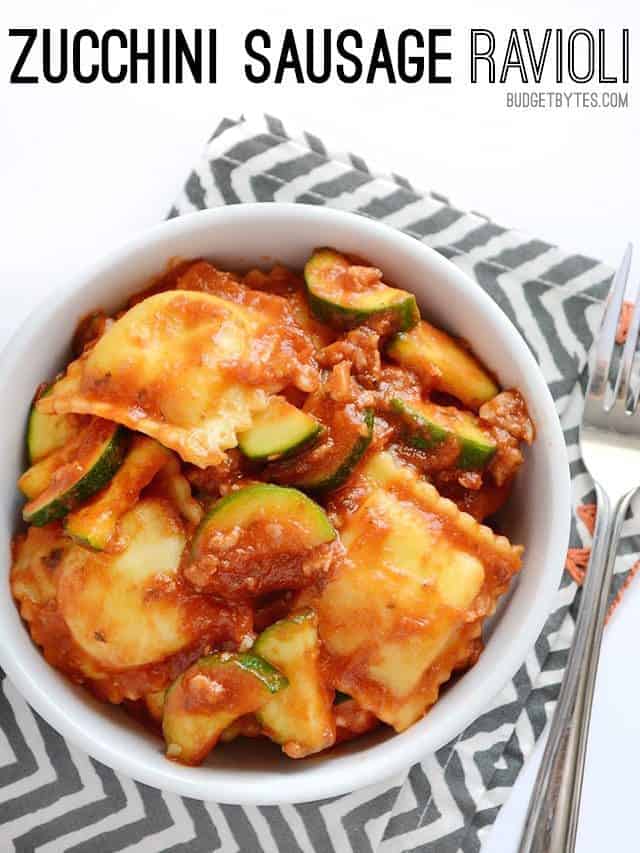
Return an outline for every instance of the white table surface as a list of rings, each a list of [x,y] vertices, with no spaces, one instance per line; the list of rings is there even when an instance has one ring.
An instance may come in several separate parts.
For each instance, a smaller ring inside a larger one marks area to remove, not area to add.
[[[631,109],[614,111],[548,112],[506,110],[502,88],[464,85],[465,27],[546,26],[632,27],[640,25],[638,6],[630,0],[565,0],[531,0],[517,5],[497,0],[418,3],[396,0],[384,13],[365,0],[325,0],[314,10],[295,0],[219,5],[201,0],[186,3],[82,0],[24,0],[19,4],[0,7],[0,185],[3,199],[0,208],[0,345],[37,302],[96,257],[163,217],[203,144],[221,116],[262,109],[316,132],[327,140],[410,177],[419,186],[440,190],[463,206],[484,212],[501,223],[616,264],[629,237],[640,241],[638,151],[640,120],[633,83],[640,71],[638,57],[632,54]],[[394,29],[452,24],[456,34],[456,82],[451,86],[254,86],[240,79],[242,36],[250,26],[265,26],[275,33],[281,26],[356,27],[364,34],[380,26]],[[8,86],[8,68],[17,46],[6,39],[8,26],[82,27],[217,26],[223,51],[220,85],[145,86],[109,85]],[[579,853],[637,850],[637,765],[640,761],[640,684],[635,656],[640,618],[640,585],[638,581],[607,629],[593,719],[578,844]],[[498,821],[484,853],[514,853],[540,752],[528,763]]]

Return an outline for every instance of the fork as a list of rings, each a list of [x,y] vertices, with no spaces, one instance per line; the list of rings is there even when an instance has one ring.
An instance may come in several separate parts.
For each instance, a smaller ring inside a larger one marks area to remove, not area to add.
[[[599,332],[590,353],[590,373],[580,431],[580,448],[585,465],[594,482],[597,500],[597,513],[591,556],[582,593],[574,638],[549,735],[530,804],[518,853],[574,853],[587,743],[598,662],[617,547],[627,510],[640,481],[636,468],[640,462],[640,419],[634,416],[640,388],[634,363],[640,325],[640,309],[636,308],[640,276],[634,276],[628,288],[633,248],[629,244],[613,281]],[[627,337],[621,356],[615,338],[625,294],[635,305]]]

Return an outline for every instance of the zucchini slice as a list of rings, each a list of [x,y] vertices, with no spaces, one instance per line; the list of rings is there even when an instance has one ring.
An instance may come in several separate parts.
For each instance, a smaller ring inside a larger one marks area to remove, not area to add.
[[[54,387],[54,382],[44,388],[41,393],[37,393],[30,410],[27,428],[27,450],[30,465],[33,465],[68,443],[79,431],[82,418],[75,414],[53,415],[41,413],[36,406],[37,400],[50,394]]]
[[[293,455],[308,447],[320,437],[322,426],[313,416],[292,405],[282,397],[276,396],[271,399],[268,406],[263,412],[256,415],[250,428],[239,434],[239,448],[247,458],[258,461],[268,461]]]
[[[96,492],[105,487],[120,466],[124,455],[127,431],[113,422],[95,418],[77,438],[60,451],[68,451],[66,457],[52,473],[50,481],[42,492],[23,507],[23,518],[27,523],[40,526],[65,516],[71,510]],[[25,480],[33,469],[24,474],[20,482],[22,488]],[[46,467],[49,457],[36,464]]]
[[[223,731],[241,716],[255,712],[276,693],[286,687],[287,679],[262,658],[252,654],[220,653],[201,658],[177,678],[167,693],[163,716],[163,732],[167,747],[167,758],[189,765],[199,765],[216,743]]]
[[[479,419],[471,413],[452,407],[440,406],[430,402],[408,401],[394,397],[390,402],[391,409],[401,418],[405,427],[405,439],[408,444],[419,449],[428,450],[448,440],[455,439],[459,446],[459,454],[455,464],[461,469],[482,469],[492,458],[496,451],[496,444],[490,434],[480,426]]]
[[[335,455],[322,466],[302,487],[322,491],[336,489],[344,483],[360,460],[369,446],[373,437],[374,419],[374,413],[372,409],[361,410],[361,427],[360,432],[348,446],[342,448],[342,453]]]
[[[257,521],[280,522],[295,527],[306,548],[312,548],[333,541],[336,534],[323,509],[303,493],[295,489],[267,483],[258,483],[233,491],[215,503],[204,518],[194,536],[192,554],[195,560],[206,553],[209,539],[217,534],[231,531],[235,528],[246,528]]]
[[[362,289],[357,289],[348,275],[352,263],[344,256],[331,249],[323,248],[315,251],[305,265],[304,276],[311,310],[320,321],[340,330],[348,329],[383,316],[389,320],[388,332],[401,332],[412,328],[420,319],[415,297],[406,291],[394,288],[377,281]]]
[[[191,559],[184,567],[184,576],[198,589],[227,601],[247,601],[273,592],[303,588],[313,583],[315,576],[327,571],[336,534],[323,509],[298,490],[266,483],[257,483],[232,492],[214,504],[196,531],[192,542]]]
[[[347,479],[370,445],[373,436],[374,420],[374,413],[372,409],[359,410],[352,403],[345,406],[337,406],[326,396],[318,404],[317,411],[313,412],[327,428],[323,441],[302,456],[282,463],[276,462],[268,474],[269,478],[313,492],[324,492],[339,488]]]
[[[89,503],[72,512],[66,517],[64,525],[66,532],[80,544],[96,550],[105,550],[115,533],[119,519],[136,503],[143,488],[149,484],[155,475],[170,460],[171,452],[154,440],[142,435],[136,435],[133,439],[124,461],[104,490]]]
[[[318,752],[332,745],[335,740],[335,725],[332,711],[331,692],[323,684],[319,667],[319,643],[316,613],[309,609],[275,623],[261,633],[252,650],[273,665],[287,677],[289,684],[255,713],[266,735],[283,746],[283,750],[289,757],[299,758]]]
[[[436,366],[438,373],[434,386],[439,390],[450,394],[472,409],[477,411],[481,405],[499,393],[499,388],[474,355],[446,333],[423,320],[411,331],[396,335],[390,342],[387,348],[388,356],[403,366],[412,370],[424,381],[429,384],[434,384],[432,368]]]

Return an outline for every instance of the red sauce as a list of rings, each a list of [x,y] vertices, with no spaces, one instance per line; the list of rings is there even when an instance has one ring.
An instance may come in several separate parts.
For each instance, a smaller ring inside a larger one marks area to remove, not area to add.
[[[508,498],[514,477],[523,460],[520,443],[533,441],[534,429],[522,396],[515,390],[502,392],[479,409],[480,422],[498,445],[492,461],[483,470],[458,470],[459,445],[452,437],[427,450],[408,448],[403,441],[403,427],[388,402],[396,396],[459,408],[455,399],[433,390],[429,363],[420,374],[386,361],[384,350],[389,329],[385,317],[342,334],[321,324],[310,313],[301,276],[281,266],[239,274],[219,270],[205,260],[187,261],[175,259],[166,272],[129,300],[128,308],[156,293],[173,291],[172,311],[158,318],[159,325],[182,317],[189,328],[226,314],[224,306],[214,300],[189,301],[183,291],[204,292],[255,311],[269,320],[251,340],[249,356],[230,360],[222,366],[228,376],[248,385],[278,387],[289,402],[314,415],[325,428],[317,444],[289,459],[264,463],[248,462],[236,448],[226,452],[219,463],[203,469],[180,462],[180,467],[203,511],[231,489],[257,481],[296,484],[324,479],[341,465],[368,431],[362,413],[375,411],[373,438],[364,458],[388,448],[443,495],[480,522],[492,517]],[[261,703],[259,682],[252,697],[245,677],[234,667],[220,667],[214,675],[194,662],[214,651],[245,651],[258,633],[302,606],[315,606],[334,573],[347,564],[340,541],[313,548],[295,520],[264,519],[200,541],[195,550],[188,540],[177,575],[158,579],[149,587],[148,597],[160,596],[182,609],[190,640],[178,653],[150,664],[117,670],[104,668],[76,643],[53,597],[30,595],[28,582],[13,586],[22,614],[47,661],[106,701],[126,704],[133,714],[149,718],[142,697],[165,689],[182,673],[188,672],[171,700],[187,712],[209,714],[218,708],[235,709],[243,715],[237,731],[254,736],[261,732],[251,711]],[[481,623],[519,565],[519,557],[501,555],[426,507],[419,507],[429,527],[482,560],[486,575],[479,595],[464,613],[443,606],[421,619],[399,619],[392,630],[394,640],[408,640],[426,624],[457,622],[457,636],[426,673],[417,690],[427,706],[436,700],[441,683],[454,670],[470,666],[481,652]],[[324,687],[331,694],[335,686],[369,700],[348,700],[333,707],[337,742],[354,737],[380,724],[372,708],[390,708],[394,701],[361,665],[331,656],[321,647],[320,665]],[[164,375],[142,388],[134,366],[121,365],[116,376],[84,377],[83,392],[130,408],[163,422],[165,416],[156,403],[173,383],[180,383],[180,370],[169,363]],[[112,425],[97,418],[59,454],[60,463],[45,497],[72,484]],[[314,495],[339,532],[366,499],[370,488],[360,473],[362,461],[341,488]],[[351,256],[331,274],[342,289],[354,294],[383,287],[381,271]],[[51,542],[50,550],[39,557],[38,569],[54,582],[69,542],[58,523],[32,538],[35,544]],[[99,311],[82,320],[74,339],[74,350],[84,358],[115,321]],[[367,539],[384,536],[384,521],[372,519]],[[392,487],[398,499],[415,503],[415,497],[400,485]],[[141,495],[165,494],[157,476]],[[15,570],[25,538],[17,536],[13,557]],[[190,541],[196,523],[178,522]]]
[[[185,577],[195,588],[217,596],[226,601],[245,601],[280,591],[304,589],[329,570],[336,550],[332,543],[311,547],[307,544],[308,532],[293,520],[274,519],[256,520],[245,528],[236,527],[227,534],[220,534],[198,543],[198,556],[192,560],[189,556],[183,570]]]
[[[349,455],[355,443],[367,434],[368,430],[363,418],[363,411],[369,398],[366,394],[360,399],[334,400],[330,393],[325,391],[309,398],[304,408],[325,426],[324,436],[313,448],[294,457],[290,460],[272,463],[265,471],[267,479],[283,484],[319,480],[331,475]]]
[[[44,656],[50,664],[63,671],[76,682],[85,683],[98,695],[110,702],[118,703],[126,699],[134,700],[168,686],[186,667],[203,654],[216,650],[232,650],[238,648],[247,636],[252,636],[253,614],[249,606],[237,604],[232,607],[204,596],[196,595],[188,585],[184,585],[179,593],[181,607],[186,607],[186,616],[194,638],[189,647],[161,661],[121,670],[107,670],[83,651],[73,638],[54,601],[41,606],[26,602],[22,604],[21,613],[29,625],[33,640],[42,647]]]

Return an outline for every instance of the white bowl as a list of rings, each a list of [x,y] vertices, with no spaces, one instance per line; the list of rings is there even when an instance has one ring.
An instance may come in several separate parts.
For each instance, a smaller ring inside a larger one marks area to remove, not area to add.
[[[0,546],[6,557],[3,573],[8,577],[10,540],[18,523],[19,499],[15,483],[24,465],[24,430],[31,397],[37,384],[55,373],[69,358],[69,343],[78,319],[96,307],[116,309],[174,256],[212,258],[223,268],[244,268],[276,260],[299,270],[313,247],[326,244],[365,257],[382,269],[390,280],[416,294],[425,316],[470,341],[479,357],[496,373],[503,387],[518,387],[526,398],[538,432],[501,524],[513,541],[526,545],[523,569],[508,602],[495,619],[485,649],[476,665],[453,685],[423,719],[401,734],[376,733],[319,756],[299,761],[287,760],[273,744],[250,741],[215,750],[203,767],[182,767],[163,758],[162,744],[118,708],[100,704],[47,664],[32,642],[11,597],[6,579],[0,601],[0,663],[27,701],[66,738],[112,768],[161,789],[201,799],[240,804],[302,802],[336,795],[385,779],[445,744],[481,713],[519,667],[543,625],[559,582],[569,535],[569,475],[563,436],[549,391],[529,349],[505,315],[481,289],[452,264],[416,240],[366,218],[329,209],[303,205],[257,204],[221,208],[173,219],[132,240],[40,307],[13,337],[1,357],[0,386],[2,405],[0,481]]]

